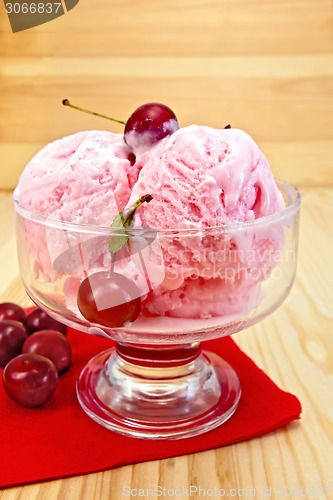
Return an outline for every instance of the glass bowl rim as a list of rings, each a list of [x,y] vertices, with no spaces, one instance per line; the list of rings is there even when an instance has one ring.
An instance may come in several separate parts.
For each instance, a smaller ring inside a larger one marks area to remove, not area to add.
[[[107,226],[92,224],[84,224],[62,220],[39,214],[23,207],[19,200],[19,189],[17,186],[13,193],[13,202],[15,211],[26,219],[51,227],[61,229],[67,229],[76,232],[100,234],[108,235],[113,234],[121,235],[123,233],[142,236],[144,231],[151,231],[163,235],[171,235],[176,236],[178,233],[182,235],[187,234],[192,235],[198,233],[201,235],[223,230],[224,232],[239,231],[282,220],[293,216],[297,211],[301,203],[302,195],[299,189],[292,184],[275,178],[277,185],[283,186],[292,195],[296,195],[296,199],[284,208],[270,215],[264,216],[251,221],[238,222],[230,224],[224,224],[219,226],[179,228],[157,229],[144,226],[140,227],[132,227],[124,229]]]

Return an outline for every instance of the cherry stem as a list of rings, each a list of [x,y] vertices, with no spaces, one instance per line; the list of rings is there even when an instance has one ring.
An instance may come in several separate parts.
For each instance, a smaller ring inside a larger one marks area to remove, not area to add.
[[[108,277],[111,278],[112,275],[114,271],[114,268],[116,260],[117,252],[115,252],[112,256],[111,266],[110,269]]]
[[[148,203],[153,199],[152,195],[148,194],[141,196],[132,206],[127,209],[124,209],[122,213],[120,214],[124,227],[128,226],[128,223],[132,221],[132,218],[135,212],[139,207],[141,205],[144,203]]]
[[[126,230],[126,228],[130,227],[133,221],[134,214],[138,207],[144,203],[149,203],[153,198],[153,196],[149,194],[145,194],[138,199],[131,207],[120,212],[114,220],[114,223],[117,219],[117,217],[120,217],[122,226],[127,237],[127,241],[123,245],[127,244],[128,251],[130,256],[130,248],[128,244],[129,236]],[[119,251],[119,247],[117,251],[113,252],[110,247],[110,237],[109,240],[109,250],[112,255],[112,259],[109,273],[108,276],[110,279],[114,270],[117,252]]]
[[[79,107],[70,103],[71,102],[67,99],[65,99],[61,102],[64,106],[68,106],[74,109],[90,114],[103,118],[119,123],[126,125],[126,122],[122,120],[117,119],[112,117],[92,111]]]

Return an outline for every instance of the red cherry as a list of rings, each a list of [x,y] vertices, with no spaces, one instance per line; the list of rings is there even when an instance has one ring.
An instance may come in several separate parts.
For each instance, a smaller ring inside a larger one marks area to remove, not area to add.
[[[113,272],[110,278],[107,272],[97,272],[87,277],[80,285],[77,299],[78,307],[83,316],[91,323],[95,323],[112,328],[121,327],[127,322],[133,322],[140,315],[141,305],[140,293],[134,282],[119,273]]]
[[[169,107],[159,103],[148,103],[141,106],[135,110],[126,122],[103,114],[88,110],[70,103],[68,99],[63,99],[62,104],[81,111],[117,122],[125,125],[124,136],[124,140],[130,150],[135,154],[143,152],[149,149],[162,139],[172,134],[180,128],[175,114]],[[135,157],[128,157],[132,165],[135,163]]]
[[[9,397],[17,403],[23,406],[32,408],[44,405],[52,396],[56,387],[58,379],[58,375],[55,365],[48,359],[42,356],[35,354],[21,354],[10,361],[6,366],[3,373],[3,385]]]
[[[71,363],[71,350],[68,342],[65,336],[60,332],[53,330],[41,330],[34,333],[27,338],[24,343],[22,349],[22,353],[29,353],[38,354],[51,360],[57,368],[58,374],[65,372],[69,367]]]
[[[24,309],[18,305],[14,303],[9,302],[5,302],[0,304],[0,320],[10,320],[19,321],[24,324],[25,324],[27,316],[27,315]]]
[[[46,312],[39,308],[32,311],[27,318],[26,325],[28,336],[35,332],[41,330],[49,329],[58,331],[66,335],[67,331],[67,327],[63,324],[49,316]]]
[[[149,103],[141,106],[135,110],[126,122],[124,133],[124,140],[130,150],[137,154],[149,149],[162,139],[172,134],[180,128],[175,114],[170,108],[162,104],[156,103]]]
[[[25,329],[21,322],[9,320],[0,321],[0,367],[4,367],[10,360],[21,353],[22,346],[27,337],[27,334]]]

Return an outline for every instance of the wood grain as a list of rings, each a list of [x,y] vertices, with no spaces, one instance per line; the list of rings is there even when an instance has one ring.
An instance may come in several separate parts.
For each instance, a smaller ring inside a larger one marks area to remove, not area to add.
[[[15,301],[25,306],[31,303],[23,289],[17,267],[11,193],[26,162],[48,142],[80,130],[96,128],[122,132],[120,126],[62,107],[61,100],[66,97],[78,104],[125,119],[139,104],[151,101],[165,102],[174,109],[182,126],[195,123],[221,127],[228,123],[249,131],[268,157],[275,175],[302,187],[304,198],[302,209],[299,263],[295,285],[285,303],[268,318],[244,332],[234,335],[236,342],[280,387],[297,395],[302,402],[303,412],[301,421],[259,438],[202,453],[122,467],[105,472],[0,491],[0,500],[118,500],[124,497],[124,485],[138,490],[160,486],[169,489],[182,487],[223,488],[233,498],[253,496],[262,497],[262,490],[271,487],[271,498],[280,498],[278,486],[315,487],[333,485],[333,307],[333,271],[331,252],[333,241],[333,5],[331,0],[143,0],[96,0],[87,3],[82,0],[73,10],[53,22],[13,35],[1,1],[0,7],[0,219],[0,301]],[[308,498],[325,498],[318,490],[309,490]],[[191,499],[204,498],[194,494]],[[153,498],[147,494],[139,498]]]
[[[29,54],[44,57],[60,54],[66,57],[133,56],[152,56],[163,57],[167,55],[176,56],[183,55],[191,58],[194,54],[208,56],[212,54],[225,55],[300,54],[318,54],[330,52],[332,47],[332,5],[330,0],[274,0],[267,2],[260,0],[207,0],[184,0],[180,3],[175,0],[144,0],[140,2],[133,0],[96,0],[93,4],[83,1],[67,15],[31,31],[19,33],[13,38],[10,33],[8,20],[4,17],[1,24],[3,32],[3,42],[0,47],[0,55],[16,55],[24,49]]]
[[[93,4],[82,1],[66,15],[34,29],[12,34],[2,4],[0,8],[0,154],[6,161],[0,168],[0,187],[10,189],[14,187],[24,166],[43,145],[62,136],[86,129],[106,129],[122,133],[122,126],[61,107],[62,98],[67,98],[83,106],[124,119],[140,104],[151,101],[165,102],[174,109],[182,126],[195,123],[222,128],[228,123],[248,131],[268,155],[275,175],[289,180],[300,186],[326,185],[330,181],[333,146],[333,9],[331,0],[219,0],[184,0],[180,3],[175,0],[110,1],[94,0]]]

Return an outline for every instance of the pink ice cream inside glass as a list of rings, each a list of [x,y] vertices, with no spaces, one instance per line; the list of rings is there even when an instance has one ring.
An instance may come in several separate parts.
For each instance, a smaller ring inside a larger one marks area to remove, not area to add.
[[[18,190],[20,202],[27,209],[52,218],[83,224],[93,224],[108,227],[119,212],[145,194],[153,194],[153,201],[138,208],[133,226],[158,229],[158,241],[145,249],[144,257],[150,268],[143,271],[136,259],[118,260],[114,269],[134,281],[141,293],[142,307],[140,318],[160,317],[206,319],[248,311],[255,307],[260,299],[260,284],[269,274],[276,263],[276,254],[283,243],[283,229],[261,225],[260,231],[242,229],[240,237],[234,224],[243,224],[273,214],[284,207],[284,201],[276,185],[267,160],[251,137],[243,131],[235,129],[217,130],[209,127],[192,125],[180,129],[151,149],[138,156],[133,166],[131,155],[120,134],[98,131],[81,132],[49,144],[32,159],[25,169],[19,181]],[[42,228],[33,225],[26,228],[34,257],[36,274],[43,272],[45,280],[53,281],[59,277],[53,267],[52,252],[60,254],[69,241],[52,241]],[[90,267],[96,270],[109,267],[111,258],[105,242],[91,240],[86,244]],[[77,277],[65,283],[66,302],[75,307],[77,289],[83,276],[78,273]],[[191,230],[187,237],[178,239],[170,236],[169,230]],[[200,231],[211,227],[211,236],[202,237]]]
[[[236,230],[221,230],[221,226],[252,221],[261,217],[273,214],[284,207],[284,200],[275,183],[268,161],[250,136],[241,130],[233,129],[216,130],[209,127],[192,125],[179,130],[156,147],[151,155],[147,155],[137,181],[133,188],[129,204],[146,192],[153,193],[154,200],[136,213],[135,224],[164,230],[200,228],[212,228],[211,235],[203,238],[196,232],[180,240],[178,246],[173,238],[169,238],[167,233],[159,238],[163,254],[163,264],[166,274],[164,282],[149,294],[143,305],[146,314],[188,318],[208,318],[251,310],[260,299],[259,283],[267,277],[276,263],[275,255],[283,242],[283,235],[280,230],[269,225],[257,231],[242,229],[240,237]]]
[[[135,168],[131,167],[130,153],[125,145],[121,134],[115,134],[105,131],[83,131],[52,142],[40,151],[26,166],[19,180],[17,189],[22,206],[45,217],[82,224],[96,224],[108,227],[114,218],[125,206],[130,196],[132,178]],[[35,257],[35,274],[43,273],[46,280],[53,281],[58,276],[53,267],[53,258],[70,245],[74,245],[73,236],[67,241],[64,234],[63,238],[59,238],[59,233],[54,240],[51,233],[42,226],[26,222],[26,230],[31,246],[31,250]],[[91,259],[99,259],[102,266],[103,262],[98,248],[91,247]],[[94,255],[95,249],[98,255]]]
[[[154,199],[149,205],[143,207],[137,215],[137,221],[144,225],[152,226],[158,229],[168,229],[202,227],[211,227],[246,221],[251,221],[260,217],[272,214],[284,207],[284,201],[276,185],[267,159],[251,137],[243,131],[236,129],[225,129],[219,130],[204,126],[193,125],[178,130],[170,138],[161,142],[153,152],[145,158],[145,163],[133,188],[129,204],[147,192],[153,193]]]

